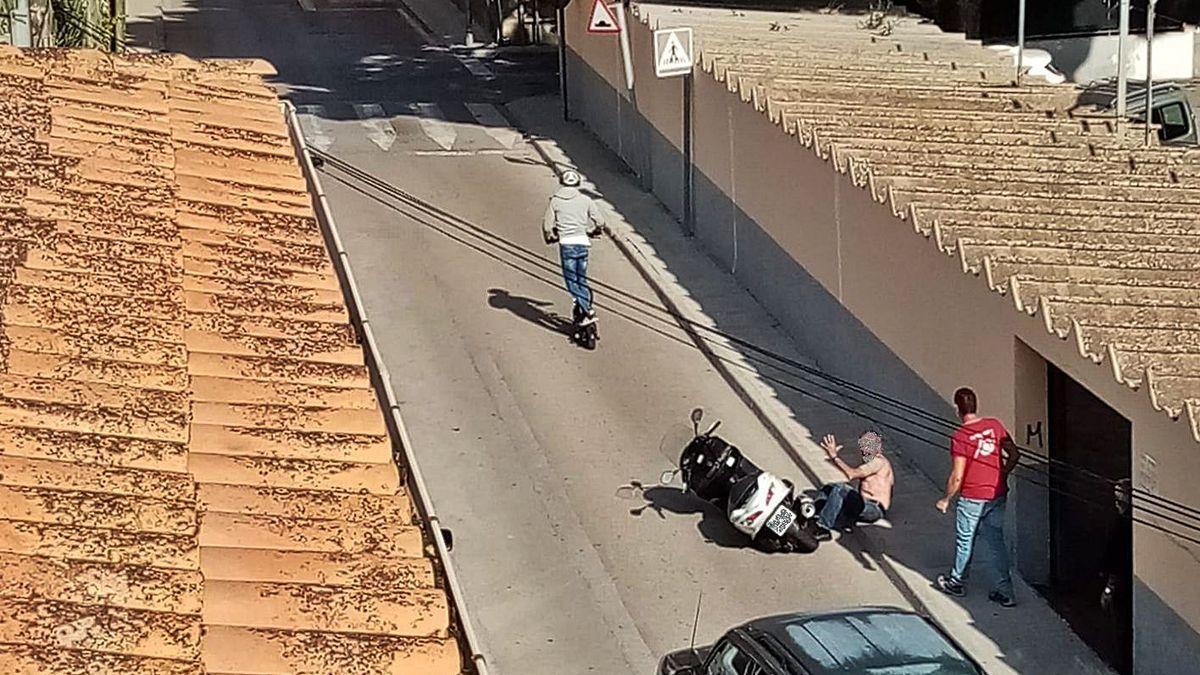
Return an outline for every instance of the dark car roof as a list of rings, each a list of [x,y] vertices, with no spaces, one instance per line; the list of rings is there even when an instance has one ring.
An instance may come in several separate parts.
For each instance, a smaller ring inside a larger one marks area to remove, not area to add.
[[[849,610],[814,613],[797,613],[759,618],[742,626],[750,636],[778,650],[782,649],[809,672],[823,673],[828,672],[853,673],[921,664],[942,663],[946,668],[937,672],[958,673],[980,673],[984,672],[951,639],[922,615],[893,607],[862,607]]]

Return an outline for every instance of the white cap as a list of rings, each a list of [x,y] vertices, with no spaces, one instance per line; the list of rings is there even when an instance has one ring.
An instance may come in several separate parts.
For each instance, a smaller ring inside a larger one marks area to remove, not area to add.
[[[580,185],[581,181],[581,177],[579,173],[573,170],[567,170],[562,173],[560,180],[563,186],[574,187]]]

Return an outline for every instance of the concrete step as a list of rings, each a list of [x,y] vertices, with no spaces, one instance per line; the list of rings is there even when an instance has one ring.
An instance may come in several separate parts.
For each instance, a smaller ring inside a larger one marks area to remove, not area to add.
[[[45,523],[0,519],[0,552],[72,559],[93,562],[109,562],[190,570],[199,569],[199,550],[195,537],[119,530],[111,530]]]
[[[0,425],[0,452],[7,456],[72,463],[104,465],[114,467],[187,474],[187,446],[181,443],[60,431],[34,426]]]
[[[197,482],[239,484],[285,488],[346,491],[360,491],[373,494],[395,494],[400,484],[397,467],[390,463],[355,463],[294,459],[276,459],[220,455],[193,451],[188,458],[189,471]]]
[[[381,412],[377,409],[352,409],[300,407],[288,405],[259,405],[207,402],[195,402],[192,407],[192,423],[198,425],[205,424],[256,429],[280,429],[338,434],[386,436],[387,432]]]
[[[0,517],[11,520],[64,524],[139,532],[188,535],[195,531],[197,519],[193,502],[154,499],[101,492],[57,489],[52,487],[11,486],[0,484]]]
[[[439,637],[447,634],[449,618],[445,594],[439,590],[408,590],[380,593],[345,587],[284,583],[224,581],[205,581],[203,619],[206,626],[216,625],[348,633],[360,633],[418,637]]]
[[[65,649],[51,645],[7,644],[0,651],[0,672],[12,675],[78,675],[82,673],[152,673],[156,675],[205,675],[201,659],[179,660],[127,655],[82,649]]]
[[[253,581],[316,584],[331,586],[350,586],[364,590],[433,589],[436,582],[432,564],[427,558],[387,558],[366,554],[356,554],[218,547],[201,548],[200,566],[206,581]]]
[[[198,542],[203,547],[245,548],[338,553],[369,553],[385,557],[421,557],[424,552],[421,528],[407,525],[373,524],[368,525],[335,520],[307,519],[211,512],[202,516]]]
[[[192,375],[191,381],[191,400],[197,402],[208,402],[234,404],[285,405],[301,407],[379,410],[373,391],[367,388],[349,388],[337,386],[324,386],[302,383]]]
[[[0,455],[0,484],[13,486],[34,487],[52,486],[59,489],[89,491],[173,501],[192,502],[195,498],[195,486],[190,476],[185,473],[153,471]]]
[[[201,616],[127,609],[101,605],[87,605],[47,600],[24,600],[0,597],[0,643],[19,643],[37,645],[51,645],[65,649],[87,649],[141,656],[174,659],[194,659],[200,654]]]
[[[362,364],[326,364],[299,358],[280,356],[263,357],[259,356],[244,356],[215,353],[191,352],[188,359],[188,373],[194,377],[235,378],[276,383],[367,389],[371,387],[368,369]]]
[[[413,506],[406,491],[402,490],[392,495],[371,495],[356,493],[310,490],[291,490],[239,485],[202,483],[197,486],[198,505],[207,512],[224,512],[257,515],[272,515],[293,518],[333,519],[362,523],[413,524]]]
[[[192,425],[190,448],[193,453],[284,459],[387,464],[392,462],[391,440],[385,435],[346,434],[274,428],[205,424],[197,422]],[[375,410],[375,415],[382,421],[380,414]],[[275,424],[281,424],[276,417]]]
[[[359,634],[315,633],[304,631],[259,629],[230,626],[208,625],[202,643],[202,658],[207,674],[214,675],[292,673],[318,675],[334,672],[344,675],[458,675],[462,667],[458,646],[453,638],[409,638]]]
[[[24,555],[0,552],[0,568],[5,572],[0,577],[0,596],[27,600],[36,597],[73,603],[110,605],[123,608],[160,611],[181,614],[199,614],[201,607],[203,577],[199,571],[161,568]]]

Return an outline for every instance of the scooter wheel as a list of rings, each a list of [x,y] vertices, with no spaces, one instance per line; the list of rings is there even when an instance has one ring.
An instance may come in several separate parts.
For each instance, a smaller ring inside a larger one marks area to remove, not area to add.
[[[590,350],[594,350],[596,346],[596,336],[594,332],[586,329],[581,337],[581,343],[584,348]]]

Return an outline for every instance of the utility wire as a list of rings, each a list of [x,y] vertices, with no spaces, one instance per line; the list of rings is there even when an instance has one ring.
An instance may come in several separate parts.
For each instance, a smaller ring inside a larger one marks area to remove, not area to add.
[[[558,271],[549,260],[417,197],[347,162],[309,145],[309,150],[321,160],[377,190],[439,219],[456,228],[556,275]],[[874,393],[864,387],[831,375],[710,327],[690,321],[634,294],[595,279],[595,286],[611,291],[619,302],[656,320],[665,321],[659,314],[666,314],[673,320],[710,333],[750,350],[771,360],[848,388],[855,392],[886,401],[948,429],[957,427],[946,419],[910,405]],[[917,440],[940,448],[942,444],[896,425],[803,389],[793,383],[772,375],[756,371],[763,378],[776,384]],[[1062,476],[1051,477],[1049,464],[1091,476],[1095,480],[1112,486],[1116,481],[1063,461],[1046,457],[1020,447],[1023,455],[1043,464],[1020,463],[1022,467],[1050,480],[1066,482]],[[805,382],[944,438],[950,438],[945,432],[876,406],[817,382],[801,378]],[[1108,506],[1111,502],[1101,503],[1047,484],[1040,483],[1027,476],[1018,476],[1022,479],[1061,495],[1101,508]],[[1200,519],[1200,510],[1154,495],[1161,503],[1153,507],[1167,507],[1183,516]],[[1140,504],[1136,510],[1199,532],[1200,528]],[[1200,541],[1136,517],[1131,520],[1196,543]],[[753,360],[798,378],[786,368],[759,358]],[[636,322],[631,316],[621,316]],[[744,369],[749,366],[734,363]]]

